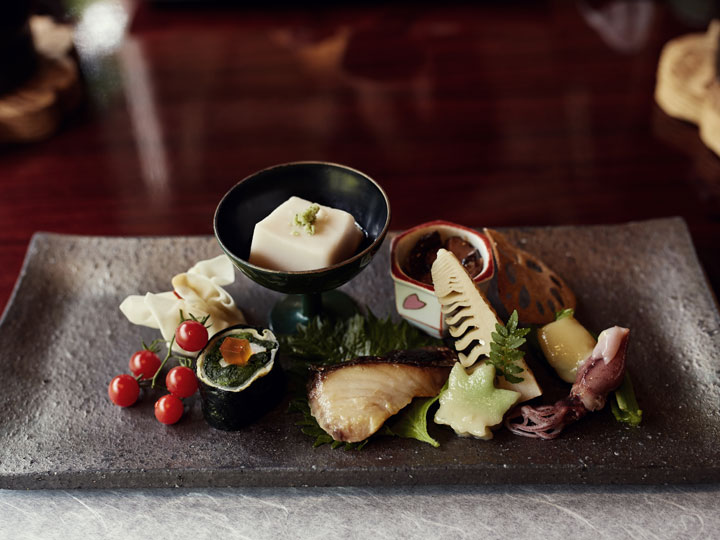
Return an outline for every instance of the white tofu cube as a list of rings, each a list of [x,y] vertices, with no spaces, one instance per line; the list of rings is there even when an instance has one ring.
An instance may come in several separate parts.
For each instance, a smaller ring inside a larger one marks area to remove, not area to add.
[[[298,197],[293,196],[279,206],[269,215],[255,225],[251,246],[249,262],[260,267],[283,271],[302,271],[320,269],[340,262],[354,255],[363,238],[363,233],[350,213],[321,205],[314,222],[314,235],[294,224],[294,217],[306,211],[313,203]]]

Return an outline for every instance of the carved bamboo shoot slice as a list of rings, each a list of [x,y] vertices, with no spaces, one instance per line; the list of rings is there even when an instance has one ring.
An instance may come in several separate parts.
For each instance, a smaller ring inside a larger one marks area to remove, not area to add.
[[[432,268],[432,274],[435,293],[439,300],[452,336],[456,338],[455,345],[461,364],[468,369],[490,353],[490,345],[496,322],[502,324],[495,311],[475,285],[460,262],[450,251],[440,249]],[[519,383],[510,383],[500,376],[498,386],[521,393],[519,401],[525,401],[543,394],[532,372],[523,359],[517,364],[524,369],[518,376],[524,379]]]

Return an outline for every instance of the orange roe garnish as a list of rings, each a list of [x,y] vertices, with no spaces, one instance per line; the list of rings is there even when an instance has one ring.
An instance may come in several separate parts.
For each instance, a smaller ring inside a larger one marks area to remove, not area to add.
[[[243,339],[228,337],[223,342],[219,349],[224,360],[229,364],[246,366],[252,354],[250,343],[247,339]]]

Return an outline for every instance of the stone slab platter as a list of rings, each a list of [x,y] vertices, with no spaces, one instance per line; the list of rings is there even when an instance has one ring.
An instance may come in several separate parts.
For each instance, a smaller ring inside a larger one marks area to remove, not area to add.
[[[170,277],[221,251],[212,237],[112,238],[35,234],[12,298],[0,324],[0,360],[4,382],[0,400],[0,488],[59,488],[388,485],[399,484],[515,484],[539,483],[610,484],[719,482],[720,474],[720,318],[683,221],[677,218],[610,226],[512,229],[508,238],[547,261],[578,292],[579,318],[594,330],[617,324],[632,328],[629,365],[645,417],[640,429],[617,424],[608,410],[591,415],[551,442],[519,438],[501,430],[491,442],[463,439],[436,425],[433,432],[442,444],[438,449],[413,440],[378,438],[360,452],[315,448],[294,424],[299,418],[286,412],[286,403],[243,432],[227,433],[208,428],[196,400],[178,425],[167,427],[153,418],[154,394],[127,410],[112,406],[105,391],[112,376],[127,371],[127,361],[140,342],[155,337],[153,330],[130,326],[116,307],[126,295],[168,289]],[[387,244],[370,267],[343,289],[381,315],[394,313]],[[263,323],[277,295],[259,287],[238,273],[236,282],[229,289],[252,323]],[[545,390],[548,403],[568,392],[541,362],[533,362],[534,369]]]

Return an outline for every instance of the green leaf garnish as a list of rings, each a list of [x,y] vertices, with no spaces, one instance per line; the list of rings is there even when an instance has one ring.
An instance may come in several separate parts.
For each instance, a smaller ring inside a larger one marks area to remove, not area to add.
[[[563,310],[556,312],[555,316],[555,320],[557,321],[566,318],[574,316],[574,309],[570,308],[568,308]]]
[[[412,438],[429,444],[434,447],[440,447],[439,442],[432,437],[428,432],[427,427],[427,415],[430,408],[439,398],[439,393],[437,396],[428,398],[417,398],[413,400],[411,404],[394,417],[394,421],[386,423],[384,434],[407,438]]]
[[[380,319],[368,310],[367,316],[357,315],[343,321],[334,322],[318,317],[314,318],[306,325],[298,325],[297,334],[280,337],[283,347],[291,352],[293,356],[311,364],[327,366],[341,363],[360,356],[382,356],[393,350],[417,348],[442,345],[440,341],[428,336],[404,321],[395,324],[390,318]]]
[[[347,450],[360,450],[366,445],[369,439],[355,443],[347,443],[335,440],[319,426],[316,420],[312,415],[306,398],[302,397],[298,397],[290,402],[288,412],[297,412],[302,414],[302,419],[294,424],[300,427],[302,433],[314,438],[313,448],[326,444],[330,444],[333,449],[341,447]]]
[[[428,336],[405,321],[395,323],[390,318],[380,319],[368,310],[367,316],[357,315],[345,320],[336,322],[317,317],[309,321],[308,325],[298,325],[297,334],[280,336],[281,346],[292,355],[296,361],[292,369],[298,371],[298,363],[327,366],[339,364],[361,356],[382,356],[394,350],[419,348],[427,346],[440,346],[442,342]],[[304,385],[298,385],[298,391],[291,403],[291,410],[302,413],[303,418],[298,424],[306,435],[314,438],[314,447],[329,443],[333,448],[360,449],[366,445],[369,439],[356,443],[345,443],[335,440],[320,427],[310,412],[305,393]],[[415,409],[415,401],[393,418],[392,426],[399,426],[397,436],[412,437],[427,443],[430,437],[426,430],[411,426],[420,422],[420,411]],[[432,403],[425,404],[425,416]],[[412,434],[415,429],[421,438],[416,437]],[[406,414],[414,417],[405,419]],[[381,434],[391,434],[384,430]]]
[[[521,383],[524,379],[515,375],[523,371],[523,368],[515,364],[524,357],[523,352],[518,348],[526,342],[525,336],[530,332],[531,328],[518,328],[518,314],[515,309],[510,316],[505,327],[499,323],[495,324],[496,332],[492,332],[491,336],[493,340],[490,344],[490,352],[487,362],[491,364],[496,368],[498,375],[503,376],[509,383]]]
[[[642,417],[642,411],[639,407],[636,398],[629,373],[626,371],[622,385],[614,392],[614,400],[611,401],[611,409],[613,414],[617,421],[628,424],[632,426],[637,426],[641,423]]]

